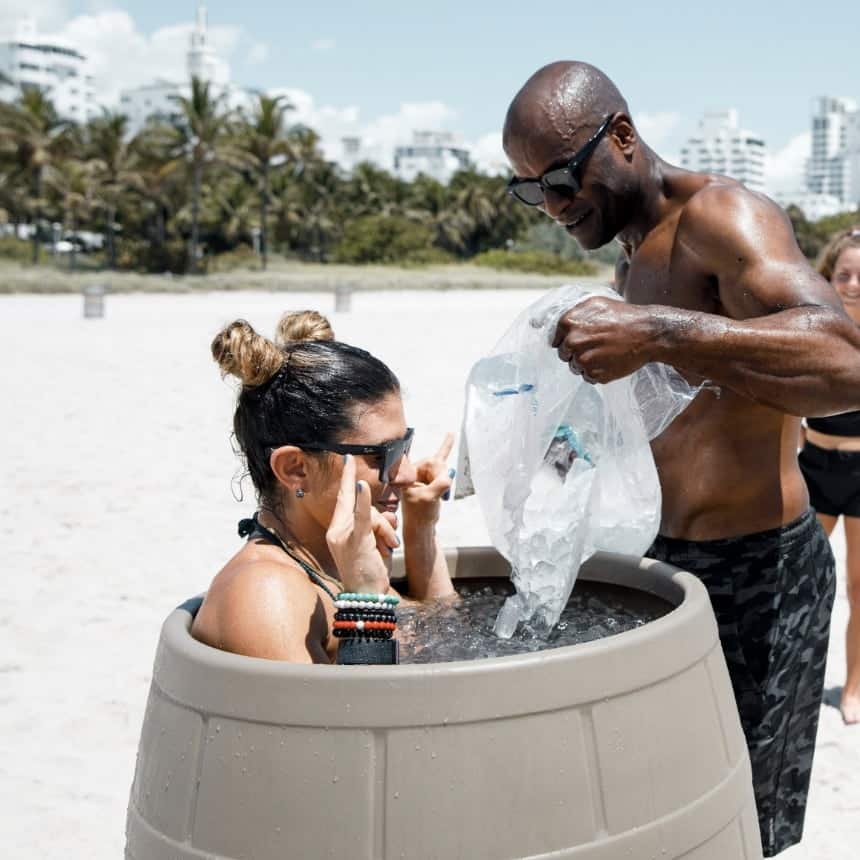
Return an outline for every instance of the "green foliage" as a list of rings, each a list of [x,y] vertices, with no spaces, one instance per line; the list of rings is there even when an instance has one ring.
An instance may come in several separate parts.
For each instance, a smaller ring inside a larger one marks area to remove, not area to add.
[[[805,256],[812,261],[816,260],[824,247],[834,234],[842,231],[853,225],[860,223],[860,210],[826,217],[814,222],[808,221],[800,208],[795,205],[791,205],[785,210],[792,224],[797,242]]]
[[[208,272],[228,272],[240,269],[248,269],[260,267],[260,259],[249,244],[240,244],[232,250],[212,256],[209,261]]]
[[[484,252],[474,257],[472,263],[497,269],[544,274],[555,274],[581,276],[591,276],[597,274],[598,269],[594,264],[584,260],[566,259],[547,251],[536,250],[524,251],[508,251],[498,249]]]
[[[180,274],[187,272],[187,247],[181,239],[173,239],[163,243],[150,242],[144,239],[131,239],[125,238],[117,241],[117,250],[116,269],[142,272],[151,272]]]
[[[350,221],[345,227],[343,237],[335,251],[335,257],[340,263],[393,263],[410,260],[418,262],[431,256],[433,233],[428,226],[397,215],[366,215]]]
[[[281,97],[259,96],[247,112],[235,114],[204,81],[192,80],[188,97],[180,100],[181,116],[172,125],[153,121],[129,140],[126,117],[108,112],[80,127],[60,121],[45,93],[29,93],[16,105],[0,103],[0,208],[14,223],[37,223],[48,231],[52,222],[61,222],[66,230],[102,232],[107,263],[120,269],[185,272],[206,265],[221,267],[247,264],[265,268],[265,253],[275,251],[291,258],[323,262],[331,260],[422,265],[468,259],[489,250],[504,248],[523,237],[540,215],[514,202],[505,192],[505,180],[465,169],[446,186],[426,175],[408,183],[372,163],[359,165],[349,174],[323,156],[318,135],[310,128],[286,123],[292,107]],[[253,258],[249,249],[258,235],[262,259]],[[31,257],[37,258],[42,242],[34,238]],[[185,247],[184,263],[176,251]]]
[[[30,260],[31,256],[30,242],[10,236],[6,237],[0,237],[0,258],[24,264]]]

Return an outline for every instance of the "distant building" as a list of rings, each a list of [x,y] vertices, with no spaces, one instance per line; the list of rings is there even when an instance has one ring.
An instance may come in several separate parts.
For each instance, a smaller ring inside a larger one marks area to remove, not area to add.
[[[697,134],[689,139],[681,151],[681,166],[690,170],[727,176],[742,182],[750,189],[761,192],[765,191],[765,169],[767,154],[766,144],[757,134],[740,128],[736,109],[709,112],[700,120]]]
[[[121,92],[119,111],[127,116],[129,134],[135,134],[149,121],[175,122],[182,114],[179,98],[187,93],[188,88],[165,80],[158,80],[152,83]]]
[[[370,156],[365,150],[362,140],[360,136],[345,136],[341,138],[341,147],[340,156],[337,160],[341,167],[349,173],[360,163],[369,160]]]
[[[86,56],[67,44],[38,35],[34,21],[26,21],[19,26],[14,38],[0,43],[0,70],[10,82],[0,87],[0,98],[13,101],[20,92],[37,88],[45,91],[61,118],[83,123],[99,113],[100,109],[95,99],[93,80]]]
[[[856,208],[860,202],[860,112],[856,103],[853,99],[834,97],[819,97],[813,101],[811,123],[812,141],[810,157],[807,163],[806,174],[807,190],[813,194],[827,194],[839,200],[844,211]]]
[[[456,144],[453,134],[446,132],[424,131],[414,131],[412,144],[397,146],[394,152],[394,174],[406,181],[412,181],[420,174],[428,175],[442,183],[447,183],[457,171],[469,168],[471,163],[468,150]]]
[[[245,90],[234,86],[230,83],[216,54],[209,41],[206,7],[198,3],[195,25],[190,37],[186,62],[188,78],[182,83],[159,79],[144,85],[124,90],[120,93],[120,111],[128,116],[128,132],[134,135],[149,122],[157,121],[170,122],[178,120],[182,115],[180,98],[190,96],[190,79],[194,77],[209,83],[212,93],[223,98],[226,109],[234,109],[247,106],[251,100],[250,94]]]

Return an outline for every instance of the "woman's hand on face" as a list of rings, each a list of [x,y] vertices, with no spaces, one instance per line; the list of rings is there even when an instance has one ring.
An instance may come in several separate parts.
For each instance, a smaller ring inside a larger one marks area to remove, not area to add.
[[[455,472],[446,465],[454,443],[454,434],[447,433],[439,449],[432,457],[422,460],[415,464],[417,478],[415,482],[403,490],[402,500],[404,524],[406,528],[418,527],[435,524],[439,516],[440,500],[450,491]]]
[[[370,488],[365,481],[355,482],[356,470],[354,458],[346,454],[334,512],[326,536],[327,543],[346,590],[363,593],[376,593],[387,592],[389,587],[388,569],[380,550],[380,544],[391,538],[393,530],[388,522],[382,521],[392,533],[378,536],[383,527],[373,519]]]

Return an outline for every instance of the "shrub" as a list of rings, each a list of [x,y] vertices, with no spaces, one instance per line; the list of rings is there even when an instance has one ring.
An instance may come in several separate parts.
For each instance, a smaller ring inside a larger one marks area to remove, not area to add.
[[[475,264],[497,269],[546,274],[555,274],[589,276],[597,274],[598,268],[592,263],[581,260],[569,260],[545,251],[519,251],[491,250],[475,256],[472,261]]]
[[[346,224],[342,240],[335,250],[335,258],[341,263],[402,263],[407,262],[420,263],[424,257],[429,261],[438,258],[437,249],[432,248],[433,234],[429,227],[401,216],[372,215],[356,218]]]
[[[29,263],[32,258],[32,241],[20,239],[12,236],[0,237],[0,258],[14,261],[20,263]]]
[[[250,245],[243,243],[231,250],[212,256],[209,261],[208,272],[228,272],[238,269],[261,268],[260,258]],[[270,251],[269,256],[270,262],[272,256]]]

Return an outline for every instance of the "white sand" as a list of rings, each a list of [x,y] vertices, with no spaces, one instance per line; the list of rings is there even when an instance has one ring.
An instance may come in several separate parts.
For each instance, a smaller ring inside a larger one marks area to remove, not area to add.
[[[82,320],[80,297],[0,297],[5,351],[0,386],[4,418],[0,432],[0,530],[4,573],[0,598],[0,829],[4,858],[116,858],[122,856],[126,805],[159,626],[172,606],[205,588],[220,564],[239,546],[235,522],[254,509],[249,483],[243,504],[233,501],[229,482],[237,467],[228,443],[234,395],[209,358],[208,343],[220,324],[242,315],[267,335],[284,309],[310,307],[332,313],[328,295],[242,293],[109,296],[105,320]],[[461,292],[356,294],[351,313],[330,316],[340,338],[369,348],[393,366],[405,386],[407,419],[417,427],[416,454],[430,453],[447,430],[459,428],[463,381],[470,364],[487,351],[512,317],[536,294],[520,292]],[[824,707],[805,840],[784,857],[836,860],[857,856],[860,829],[860,728],[845,729],[835,708]],[[450,503],[441,526],[446,543],[479,545],[487,540],[474,499]],[[826,685],[838,686],[844,678],[844,542],[836,538],[841,580]]]

